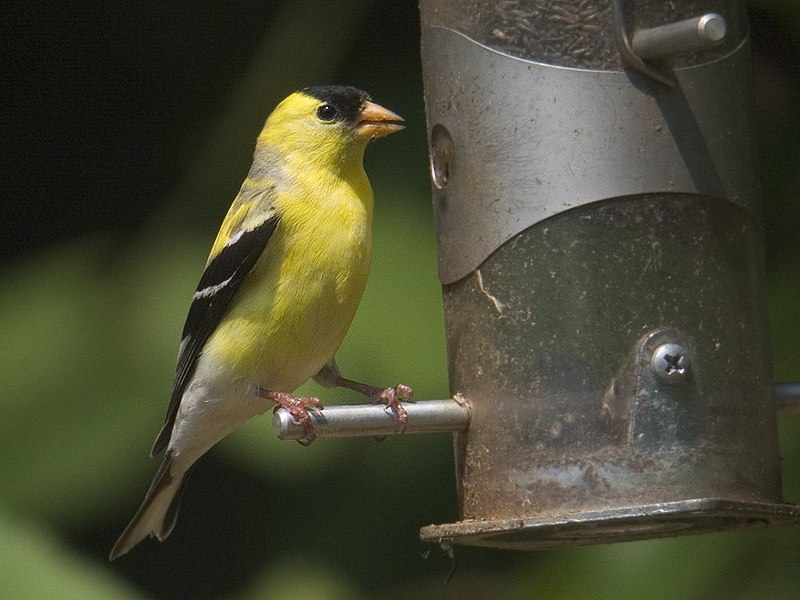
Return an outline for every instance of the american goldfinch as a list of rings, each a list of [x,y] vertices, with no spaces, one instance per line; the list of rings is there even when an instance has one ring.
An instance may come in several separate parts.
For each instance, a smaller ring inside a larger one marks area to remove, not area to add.
[[[200,456],[249,418],[281,405],[308,429],[307,442],[314,440],[307,407],[322,408],[319,399],[294,397],[291,392],[312,377],[325,386],[345,386],[393,406],[402,428],[405,416],[398,399],[411,397],[412,389],[403,385],[382,389],[343,378],[333,358],[353,318],[364,289],[371,260],[371,226],[374,197],[362,163],[367,142],[403,129],[403,118],[371,101],[367,94],[350,86],[310,87],[286,97],[269,116],[257,140],[253,163],[219,230],[190,307],[184,328],[166,421],[153,446],[152,455],[166,454],[142,504],[110,553],[111,560],[127,552],[149,534],[163,541],[174,527],[181,494],[191,467]]]

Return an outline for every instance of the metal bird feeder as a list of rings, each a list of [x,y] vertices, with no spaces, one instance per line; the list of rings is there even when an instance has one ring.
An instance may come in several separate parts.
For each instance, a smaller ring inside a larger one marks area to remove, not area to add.
[[[470,429],[456,435],[457,470],[462,522],[423,528],[423,539],[521,549],[610,542],[800,521],[800,507],[782,503],[763,273],[763,247],[750,154],[749,108],[750,70],[746,17],[740,3],[715,1],[591,0],[543,3],[422,1],[422,50],[451,383],[472,408]]]
[[[800,521],[800,506],[782,503],[776,427],[776,396],[782,408],[797,408],[798,385],[773,386],[763,279],[763,245],[752,164],[749,116],[750,65],[746,18],[741,3],[732,1],[574,0],[548,3],[423,0],[421,4],[423,68],[451,386],[457,400],[408,403],[408,432],[454,431],[461,522],[423,527],[422,540],[521,549],[614,542]],[[318,436],[392,433],[396,423],[382,407],[331,407],[313,415]],[[300,438],[305,431],[279,410],[275,426],[281,438]]]

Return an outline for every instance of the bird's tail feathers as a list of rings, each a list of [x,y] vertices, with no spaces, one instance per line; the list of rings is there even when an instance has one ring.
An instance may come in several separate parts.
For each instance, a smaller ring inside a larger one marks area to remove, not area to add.
[[[167,419],[167,420],[157,436],[151,451],[150,456],[155,457],[165,450],[168,446],[171,437],[174,424],[174,419]]]
[[[140,507],[113,547],[110,554],[110,561],[125,554],[147,536],[154,536],[161,542],[168,537],[174,527],[182,495],[190,470],[178,473],[172,473],[173,460],[172,452],[168,451]]]

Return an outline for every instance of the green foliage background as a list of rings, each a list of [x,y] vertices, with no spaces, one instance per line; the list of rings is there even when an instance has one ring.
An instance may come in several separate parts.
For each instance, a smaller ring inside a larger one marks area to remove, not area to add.
[[[98,226],[27,248],[0,262],[0,372],[0,596],[12,598],[381,598],[743,598],[794,598],[800,586],[798,527],[535,553],[518,553],[456,548],[456,576],[444,585],[451,564],[446,554],[417,540],[418,527],[457,519],[449,436],[392,438],[379,444],[369,440],[321,440],[309,448],[273,439],[269,417],[255,419],[213,450],[193,473],[175,534],[164,544],[148,542],[112,565],[105,559],[112,543],[138,505],[157,466],[147,455],[164,416],[183,317],[215,229],[249,164],[253,140],[267,111],[293,88],[338,80],[365,88],[379,102],[406,116],[408,131],[371,146],[367,163],[377,198],[375,258],[372,278],[354,325],[340,353],[340,363],[351,377],[386,384],[402,381],[413,385],[419,399],[448,397],[442,317],[429,189],[415,8],[384,1],[310,2],[263,7],[262,30],[239,48],[235,64],[210,93],[219,100],[211,107],[194,98],[196,112],[174,127],[172,166],[178,174],[164,198],[126,233]],[[798,4],[759,0],[749,3],[763,26],[755,29],[758,125],[768,247],[769,293],[777,380],[799,379],[800,267],[797,250],[800,137],[797,115],[800,93],[795,62],[800,31]],[[800,502],[800,417],[779,417],[786,501]],[[4,193],[4,206],[25,206],[30,235],[48,203]],[[137,27],[148,33],[159,32],[159,19],[109,13],[107,27]],[[350,394],[321,392],[311,384],[305,390],[335,403],[355,400]],[[217,18],[197,12],[205,6],[176,7],[190,19]],[[103,178],[103,172],[87,165],[86,178]],[[121,191],[103,202],[130,202]],[[138,76],[138,85],[149,85],[146,68]],[[119,147],[113,160],[125,161],[125,147]],[[120,115],[119,127],[137,127]],[[765,34],[778,25],[780,40]],[[164,92],[179,99],[181,89]]]

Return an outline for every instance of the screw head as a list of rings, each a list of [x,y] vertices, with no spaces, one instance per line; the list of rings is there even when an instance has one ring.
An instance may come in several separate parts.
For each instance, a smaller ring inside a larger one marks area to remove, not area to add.
[[[661,345],[654,350],[651,359],[651,367],[659,380],[666,384],[677,384],[686,382],[690,379],[691,371],[691,359],[687,349],[683,346],[677,343],[670,342]]]

